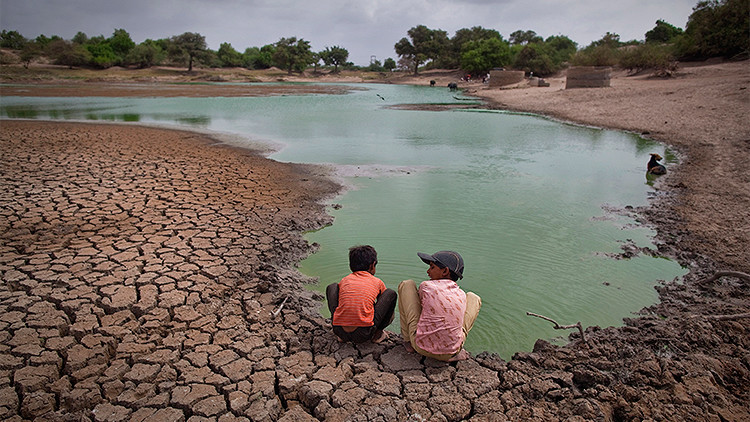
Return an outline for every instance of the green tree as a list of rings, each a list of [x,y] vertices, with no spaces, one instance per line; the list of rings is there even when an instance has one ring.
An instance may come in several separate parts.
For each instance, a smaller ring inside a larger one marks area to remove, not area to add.
[[[329,66],[333,64],[334,68],[333,73],[338,73],[338,67],[346,63],[348,59],[349,53],[347,49],[337,46],[327,47],[324,50],[320,52],[320,56],[324,63]]]
[[[543,41],[543,38],[537,35],[535,31],[529,30],[524,31],[522,30],[517,30],[510,34],[509,39],[511,45],[527,45],[531,43],[537,43]]]
[[[322,51],[320,52],[312,52],[312,59],[311,63],[313,66],[313,73],[317,74],[318,72],[318,66],[319,66],[322,59],[322,56],[323,52]]]
[[[546,76],[552,74],[557,70],[553,61],[547,50],[545,45],[541,43],[532,43],[525,45],[516,58],[514,65],[515,69],[520,69],[526,72],[535,74],[539,76]]]
[[[660,44],[652,42],[643,44],[636,46],[629,46],[623,49],[619,58],[619,66],[633,73],[637,73],[646,69],[653,69],[663,74],[669,74],[663,72],[670,72],[676,69],[676,61],[672,53],[672,47],[665,44]]]
[[[26,69],[27,69],[32,61],[43,54],[43,52],[41,48],[36,42],[32,41],[26,43],[26,44],[21,51],[20,55],[20,59]]]
[[[415,76],[417,75],[419,66],[440,57],[443,52],[448,48],[449,41],[446,32],[441,30],[431,30],[422,24],[407,31],[409,38],[404,37],[396,43],[394,47],[397,54],[406,62],[408,61],[413,67]]]
[[[617,64],[619,59],[619,53],[618,49],[622,46],[619,35],[614,33],[607,32],[601,39],[594,41],[582,50],[577,52],[572,59],[573,64],[580,66],[613,66]]]
[[[76,34],[72,39],[71,41],[75,44],[77,44],[81,45],[86,44],[89,40],[88,36],[84,33],[80,31],[76,33]]]
[[[128,32],[123,29],[116,29],[110,38],[106,40],[111,49],[118,58],[118,64],[124,61],[128,54],[135,46],[135,42],[131,38]]]
[[[295,71],[302,72],[308,65],[312,63],[312,54],[309,42],[295,37],[289,38],[282,38],[276,43],[273,58],[275,65],[282,69],[286,69],[290,75]]]
[[[620,40],[620,36],[617,34],[608,32],[600,39],[592,42],[587,48],[593,48],[597,47],[602,46],[610,48],[619,48],[622,44]]]
[[[171,38],[172,44],[172,49],[170,53],[173,57],[181,55],[183,56],[187,56],[188,64],[188,72],[192,71],[194,60],[207,50],[207,45],[204,36],[197,33],[186,32],[180,35],[174,36]]]
[[[497,38],[490,38],[477,41],[469,41],[463,45],[460,64],[462,69],[472,73],[487,73],[491,69],[495,67],[503,67],[509,64],[511,59],[510,48],[508,43]]]
[[[691,59],[701,59],[720,56],[731,58],[736,56],[747,57],[750,52],[750,4],[750,0],[710,0],[708,1],[700,1],[694,8],[690,16],[684,33],[677,42],[677,52],[682,58]]]
[[[489,39],[497,39],[502,40],[502,37],[498,31],[490,29],[486,29],[480,26],[476,26],[469,29],[465,28],[459,29],[450,40],[449,46],[448,50],[441,55],[436,61],[435,66],[440,68],[453,69],[460,67],[461,56],[464,51],[463,48],[465,44],[471,41],[479,41]]]
[[[218,57],[217,52],[207,49],[201,53],[199,59],[202,64],[208,67],[213,68],[219,68],[223,67],[223,63]]]
[[[160,63],[164,56],[164,52],[158,43],[152,40],[145,40],[144,42],[134,47],[127,56],[126,61],[129,64],[135,65],[141,68],[147,68]]]
[[[105,37],[102,35],[97,35],[99,36],[90,37],[86,44],[97,44],[104,43],[107,41]]]
[[[22,50],[27,43],[27,40],[18,32],[14,30],[11,31],[3,30],[0,33],[0,47],[7,48],[15,50]]]
[[[83,66],[89,64],[93,58],[88,49],[83,46],[74,44],[71,42],[60,39],[57,39],[48,43],[45,49],[46,53],[56,64],[69,66],[71,69],[75,66]]]
[[[217,52],[217,56],[223,68],[224,67],[237,67],[243,65],[243,57],[241,53],[234,49],[230,43],[222,43],[219,48]]]
[[[365,70],[373,72],[381,72],[385,70],[382,64],[379,60],[371,60],[370,64],[366,67],[363,69]]]
[[[557,71],[560,70],[565,62],[568,62],[577,51],[577,43],[576,43],[566,36],[562,35],[550,36],[544,42],[545,49],[550,56]]]
[[[62,38],[56,35],[54,35],[50,37],[45,36],[44,34],[40,34],[34,40],[40,47],[41,48],[46,50],[46,49],[51,42],[56,41],[62,40]]]
[[[90,43],[85,45],[85,49],[90,53],[91,58],[90,63],[94,66],[105,69],[110,67],[120,62],[120,58],[115,53],[109,43],[105,42],[99,42],[97,43]]]
[[[386,58],[383,64],[384,69],[386,69],[388,71],[392,71],[398,66],[393,58]]]
[[[683,33],[682,29],[674,26],[662,20],[657,20],[654,28],[645,33],[645,39],[646,43],[669,43],[676,37]]]
[[[249,47],[242,53],[243,65],[244,67],[250,69],[256,69],[261,67],[256,65],[257,58],[260,54],[260,49],[257,47]]]
[[[243,54],[243,61],[246,68],[253,69],[266,69],[273,66],[273,55],[275,51],[275,46],[271,44],[259,48],[255,47],[247,48]]]

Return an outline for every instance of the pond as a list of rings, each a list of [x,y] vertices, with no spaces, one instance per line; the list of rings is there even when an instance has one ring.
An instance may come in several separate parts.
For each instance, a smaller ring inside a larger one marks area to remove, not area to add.
[[[379,253],[378,277],[394,290],[403,279],[425,280],[427,267],[415,253],[450,249],[461,253],[466,263],[465,278],[458,284],[482,297],[483,307],[465,346],[470,352],[493,351],[508,359],[514,352],[531,350],[537,338],[567,337],[567,332],[555,331],[549,322],[525,315],[527,311],[549,316],[561,324],[616,325],[657,300],[656,283],[684,275],[686,271],[673,261],[641,255],[626,259],[614,259],[624,245],[652,247],[653,231],[612,210],[645,205],[652,190],[644,175],[649,152],[669,156],[664,146],[633,134],[565,124],[537,116],[472,109],[437,111],[406,110],[390,107],[401,104],[471,104],[468,98],[444,88],[370,84],[352,86],[346,95],[296,95],[265,97],[189,98],[54,98],[2,97],[0,118],[23,118],[128,121],[172,125],[233,135],[233,142],[247,147],[265,142],[278,150],[270,157],[280,161],[333,164],[351,189],[333,201],[341,206],[328,209],[335,218],[334,225],[306,235],[309,241],[319,243],[320,250],[300,264],[301,272],[321,279],[320,285],[311,287],[319,292],[348,273],[348,247],[370,243]],[[388,329],[399,333],[398,318]]]

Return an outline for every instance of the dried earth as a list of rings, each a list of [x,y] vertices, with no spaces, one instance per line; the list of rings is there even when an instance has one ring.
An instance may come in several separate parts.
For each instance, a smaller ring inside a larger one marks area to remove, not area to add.
[[[648,132],[679,150],[681,160],[660,182],[651,208],[623,210],[658,229],[659,253],[673,257],[691,269],[684,282],[659,285],[660,302],[618,328],[588,327],[585,344],[577,333],[564,348],[539,340],[531,353],[519,353],[507,362],[488,352],[451,365],[406,353],[395,333],[381,345],[341,345],[333,339],[329,324],[317,311],[321,298],[306,290],[293,265],[312,250],[300,233],[330,223],[321,202],[339,190],[321,168],[277,163],[253,153],[221,145],[204,135],[131,126],[2,120],[0,128],[0,418],[6,420],[84,420],[225,421],[238,420],[329,421],[682,420],[737,421],[750,420],[750,364],[748,322],[748,282],[732,276],[705,283],[717,270],[748,271],[747,237],[749,200],[747,167],[750,138],[745,120],[735,121],[736,107],[747,107],[746,66],[715,83],[731,81],[741,94],[722,104],[724,96],[700,97],[702,106],[716,109],[702,118],[677,110],[678,127],[651,124],[647,117],[662,119],[663,108],[649,109],[648,92],[663,96],[646,77],[613,82],[612,89],[560,91],[560,87],[500,90],[494,94],[480,85],[462,87],[492,98],[493,106],[541,113],[588,124]],[[687,76],[673,84],[678,106],[691,103],[687,97],[709,82]],[[719,176],[699,177],[702,171],[721,165]],[[610,110],[610,116],[588,121],[596,110]],[[626,98],[644,103],[620,109]],[[627,119],[628,127],[612,124]]]

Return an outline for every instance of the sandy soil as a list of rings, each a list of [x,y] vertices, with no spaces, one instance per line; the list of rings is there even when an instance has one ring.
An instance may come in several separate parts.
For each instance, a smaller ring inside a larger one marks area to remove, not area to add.
[[[749,175],[748,66],[745,62],[681,68],[679,78],[663,80],[617,73],[610,88],[562,90],[562,78],[550,78],[551,87],[489,90],[480,84],[460,83],[461,89],[491,99],[491,107],[534,112],[586,124],[644,132],[679,151],[680,160],[655,184],[660,191],[649,208],[625,211],[657,228],[660,252],[672,256],[691,269],[684,282],[659,285],[660,302],[619,328],[587,327],[584,338],[573,332],[570,345],[558,348],[540,339],[531,353],[518,353],[509,363],[488,352],[459,363],[445,364],[404,352],[396,333],[380,345],[341,345],[334,340],[328,323],[316,311],[320,298],[302,288],[303,279],[292,266],[313,248],[301,239],[301,232],[330,223],[320,202],[338,190],[320,168],[276,163],[247,151],[225,147],[204,135],[131,126],[45,122],[1,121],[0,132],[0,418],[8,420],[207,420],[503,421],[508,420],[750,420],[750,350],[748,281],[733,275],[706,282],[717,270],[748,271]],[[165,92],[202,95],[170,78],[170,86],[135,81],[125,92]],[[445,85],[457,76],[450,72],[435,72],[389,82]],[[106,92],[109,83],[74,83],[75,93]],[[24,90],[70,90],[57,80]]]

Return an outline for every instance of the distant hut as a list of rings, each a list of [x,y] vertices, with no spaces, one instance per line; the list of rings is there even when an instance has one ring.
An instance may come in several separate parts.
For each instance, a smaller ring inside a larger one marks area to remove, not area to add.
[[[567,70],[566,84],[565,89],[574,88],[608,87],[609,87],[612,67],[592,66],[578,66],[576,67],[572,67]]]
[[[523,81],[525,74],[523,71],[510,71],[502,69],[494,69],[490,71],[489,86],[491,88],[506,86],[515,84]]]

